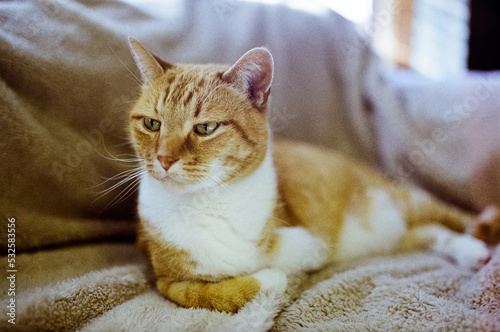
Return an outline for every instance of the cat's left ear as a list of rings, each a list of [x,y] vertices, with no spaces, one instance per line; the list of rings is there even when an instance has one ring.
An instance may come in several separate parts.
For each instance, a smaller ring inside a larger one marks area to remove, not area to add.
[[[274,65],[272,56],[268,50],[264,48],[254,48],[246,53],[228,70],[222,75],[222,79],[246,91],[251,101],[256,108],[263,110],[267,102],[270,92],[273,75]]]
[[[163,74],[165,70],[172,67],[173,65],[162,60],[158,57],[146,50],[141,43],[134,38],[129,36],[129,43],[131,52],[135,61],[141,72],[142,80],[144,82],[149,81],[151,82]]]

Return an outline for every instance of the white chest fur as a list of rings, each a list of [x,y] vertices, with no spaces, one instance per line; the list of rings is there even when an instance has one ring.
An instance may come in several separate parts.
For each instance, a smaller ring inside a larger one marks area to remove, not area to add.
[[[141,180],[139,196],[139,210],[140,216],[158,228],[164,240],[178,248],[188,252],[196,264],[195,273],[209,275],[236,275],[250,273],[264,267],[266,263],[258,244],[261,238],[262,231],[268,219],[272,215],[276,196],[276,180],[271,156],[269,152],[267,157],[257,171],[240,182],[192,192],[173,191],[147,174]]]

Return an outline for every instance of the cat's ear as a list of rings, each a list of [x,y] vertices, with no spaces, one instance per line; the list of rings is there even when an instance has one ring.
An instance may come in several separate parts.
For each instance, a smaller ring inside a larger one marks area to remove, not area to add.
[[[162,60],[158,57],[146,50],[139,41],[132,37],[129,37],[129,43],[131,52],[135,61],[141,72],[143,82],[150,81],[154,80],[163,74],[165,70],[172,67],[173,65],[169,63]]]
[[[274,65],[272,56],[268,50],[264,48],[254,48],[246,53],[228,70],[222,75],[222,79],[230,83],[247,92],[247,93],[255,108],[263,110],[267,102],[270,92],[273,75]]]

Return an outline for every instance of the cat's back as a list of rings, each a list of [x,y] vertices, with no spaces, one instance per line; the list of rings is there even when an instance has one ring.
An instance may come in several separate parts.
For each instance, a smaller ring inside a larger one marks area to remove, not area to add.
[[[341,226],[330,223],[332,220],[343,220],[344,212],[353,199],[362,198],[368,187],[384,187],[388,181],[379,173],[358,161],[336,151],[302,142],[283,140],[278,140],[273,143],[273,157],[278,179],[279,201],[276,213],[277,217],[292,226],[299,225],[311,228],[310,223],[329,223],[328,228]],[[324,226],[319,228],[324,230]]]
[[[277,171],[280,184],[286,185],[296,184],[300,183],[308,187],[310,186],[317,188],[333,185],[337,187],[341,184],[359,184],[359,182],[372,185],[377,185],[385,182],[387,180],[379,172],[361,162],[338,151],[304,142],[279,139],[273,142],[273,159]],[[323,183],[327,179],[328,183]]]
[[[276,167],[287,175],[294,176],[288,173],[299,173],[307,169],[312,170],[313,167],[318,175],[323,174],[325,175],[333,170],[337,171],[344,166],[350,163],[356,163],[355,161],[342,154],[337,151],[324,147],[300,141],[296,141],[284,139],[276,139],[273,143],[273,156]]]

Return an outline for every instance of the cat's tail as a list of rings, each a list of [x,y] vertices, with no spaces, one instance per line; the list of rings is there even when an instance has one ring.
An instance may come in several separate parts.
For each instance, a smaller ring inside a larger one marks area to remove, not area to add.
[[[431,195],[419,189],[411,188],[404,195],[408,199],[406,213],[406,217],[409,227],[419,226],[433,223],[437,223],[455,231],[465,233],[472,233],[476,216],[459,208],[443,202],[437,199]]]
[[[273,291],[281,293],[285,291],[287,285],[286,276],[283,272],[275,269],[264,269],[250,275],[226,279],[219,282],[191,281],[173,281],[166,278],[158,278],[157,286],[161,293],[174,302],[185,307],[203,308],[213,310],[231,312],[235,313],[249,301],[260,291],[268,292]]]

